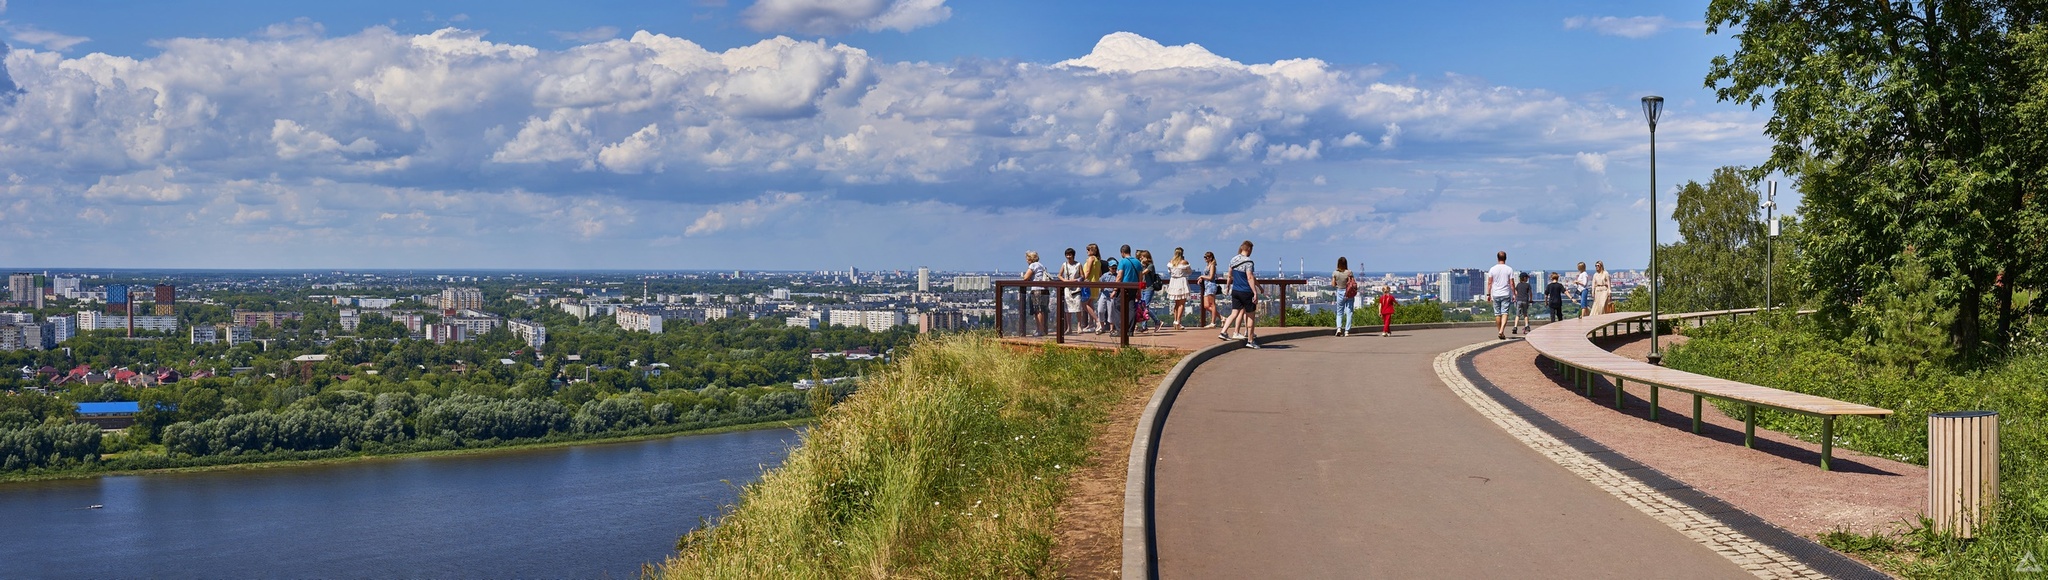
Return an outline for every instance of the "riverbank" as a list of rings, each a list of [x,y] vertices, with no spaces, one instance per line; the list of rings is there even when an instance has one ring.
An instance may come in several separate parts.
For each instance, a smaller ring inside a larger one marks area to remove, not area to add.
[[[23,482],[87,479],[109,476],[123,476],[273,469],[344,464],[370,461],[433,457],[465,456],[540,450],[579,446],[625,443],[694,435],[700,435],[801,426],[813,423],[816,418],[804,418],[656,433],[634,433],[615,436],[557,440],[539,440],[528,442],[511,442],[494,445],[388,453],[353,452],[345,455],[302,459],[262,460],[249,462],[138,469],[72,470],[39,473],[19,472],[0,474],[0,484]]]

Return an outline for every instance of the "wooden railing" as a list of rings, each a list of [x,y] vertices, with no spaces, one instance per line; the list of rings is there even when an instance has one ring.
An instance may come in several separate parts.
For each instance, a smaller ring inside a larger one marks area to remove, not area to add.
[[[1134,320],[1132,307],[1144,285],[1140,283],[1067,281],[1057,280],[1030,281],[1022,280],[1000,280],[993,283],[996,296],[995,319],[998,336],[1009,336],[1004,316],[1006,297],[1010,289],[1015,288],[1025,306],[1018,322],[1017,336],[1029,335],[1032,311],[1029,307],[1030,293],[1035,289],[1043,289],[1049,294],[1046,314],[1050,321],[1038,330],[1042,333],[1050,331],[1056,344],[1064,344],[1067,331],[1066,288],[1086,288],[1107,291],[1116,290],[1117,311],[1121,314],[1116,322],[1119,345],[1128,346]],[[1289,286],[1306,285],[1307,279],[1258,279],[1260,286],[1277,286],[1279,326],[1285,327]],[[1219,305],[1228,302],[1228,284],[1224,283],[1225,293],[1218,296]],[[1197,300],[1199,293],[1190,293],[1190,300]],[[1155,300],[1162,294],[1155,293]]]

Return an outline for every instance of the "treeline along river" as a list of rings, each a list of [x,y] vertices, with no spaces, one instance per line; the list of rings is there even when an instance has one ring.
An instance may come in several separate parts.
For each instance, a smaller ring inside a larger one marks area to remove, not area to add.
[[[796,429],[768,429],[618,443],[454,456],[371,460],[327,465],[0,484],[0,578],[359,577],[637,577],[643,564],[673,555],[675,539],[738,498],[738,489],[781,461],[800,436]]]

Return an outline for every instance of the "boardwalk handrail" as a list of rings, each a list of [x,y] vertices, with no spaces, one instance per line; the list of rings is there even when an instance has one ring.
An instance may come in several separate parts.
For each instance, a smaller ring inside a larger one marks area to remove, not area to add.
[[[1648,324],[1649,312],[1621,312],[1562,321],[1543,326],[1528,334],[1528,343],[1592,395],[1594,376],[1604,375],[1614,380],[1616,409],[1624,406],[1624,382],[1630,380],[1650,386],[1650,420],[1657,420],[1659,390],[1667,388],[1693,394],[1693,432],[1698,433],[1702,430],[1701,397],[1712,397],[1745,405],[1745,446],[1754,448],[1755,409],[1759,406],[1818,417],[1823,421],[1820,468],[1831,471],[1834,419],[1839,416],[1854,415],[1883,417],[1893,414],[1891,410],[1685,372],[1624,357],[1594,345],[1590,339],[1594,334],[1611,335],[1618,329],[1638,330]],[[1754,313],[1760,309],[1737,309],[1687,313],[1660,317],[1678,323],[1702,323],[1708,319]]]

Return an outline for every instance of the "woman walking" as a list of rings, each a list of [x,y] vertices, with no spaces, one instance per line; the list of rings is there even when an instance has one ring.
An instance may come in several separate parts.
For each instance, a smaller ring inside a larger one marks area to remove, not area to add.
[[[1068,320],[1067,324],[1078,330],[1081,324],[1081,315],[1085,301],[1081,295],[1080,288],[1063,288],[1062,292],[1063,298],[1063,316]],[[1060,267],[1058,279],[1065,282],[1072,282],[1081,280],[1080,273],[1080,265],[1076,260],[1076,251],[1072,248],[1067,248],[1064,253],[1065,261]]]
[[[1192,267],[1185,257],[1183,248],[1175,247],[1173,256],[1168,265],[1169,280],[1166,288],[1168,296],[1172,303],[1172,324],[1175,330],[1184,330],[1184,317],[1190,294],[1189,278],[1192,273]]]
[[[1579,313],[1581,318],[1589,315],[1591,311],[1592,292],[1590,275],[1586,272],[1586,263],[1578,262],[1576,272],[1571,280],[1572,291],[1576,297],[1580,309]]]
[[[1592,307],[1595,314],[1602,314],[1607,313],[1610,307],[1612,288],[1611,278],[1604,268],[1604,262],[1596,261],[1591,283],[1592,291]]]
[[[1393,294],[1393,288],[1389,286],[1383,286],[1378,301],[1379,312],[1382,319],[1383,326],[1382,337],[1391,337],[1391,321],[1398,307],[1398,301]]]
[[[1223,318],[1218,310],[1217,302],[1220,291],[1220,284],[1218,280],[1217,263],[1214,253],[1204,251],[1205,271],[1198,279],[1202,292],[1201,316],[1202,328],[1213,328],[1220,327]]]
[[[1336,269],[1331,278],[1334,293],[1337,297],[1336,306],[1335,336],[1347,336],[1353,324],[1353,315],[1354,303],[1357,293],[1357,281],[1348,268],[1348,260],[1344,257],[1338,257],[1336,264]]]

